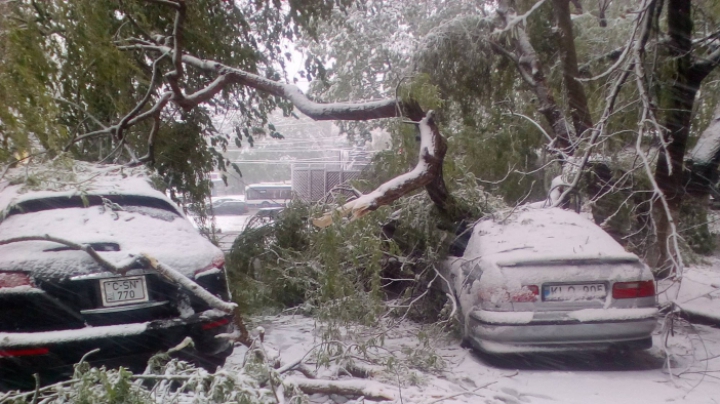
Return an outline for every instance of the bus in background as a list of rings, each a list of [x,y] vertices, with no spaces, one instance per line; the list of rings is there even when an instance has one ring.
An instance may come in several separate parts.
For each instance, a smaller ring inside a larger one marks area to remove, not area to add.
[[[248,206],[265,208],[270,207],[285,207],[292,199],[292,189],[291,185],[279,184],[261,184],[248,185],[245,189],[245,200]]]

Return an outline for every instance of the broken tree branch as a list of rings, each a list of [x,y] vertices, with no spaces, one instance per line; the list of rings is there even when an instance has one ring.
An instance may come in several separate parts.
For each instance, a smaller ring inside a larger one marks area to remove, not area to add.
[[[295,85],[275,81],[210,60],[205,60],[189,55],[182,55],[182,61],[187,65],[210,74],[215,74],[228,76],[221,81],[222,85],[238,84],[250,87],[288,100],[304,114],[315,120],[367,120],[400,116],[395,99],[390,99],[372,102],[352,103],[335,103],[323,104],[312,101]],[[160,52],[173,52],[170,47],[158,45],[135,44],[118,47],[124,50],[142,50]]]
[[[306,394],[312,394],[319,393],[328,395],[334,394],[357,397],[364,397],[368,400],[378,401],[387,400],[394,400],[395,396],[383,385],[379,383],[371,381],[364,381],[360,382],[353,380],[329,380],[307,379],[288,376],[283,381],[285,384],[295,386]]]
[[[437,152],[443,141],[434,120],[434,111],[429,111],[419,124],[420,134],[420,149],[418,162],[414,169],[383,184],[375,190],[345,204],[333,212],[328,212],[322,218],[312,220],[316,226],[323,228],[329,226],[332,222],[333,214],[338,212],[342,215],[352,212],[353,218],[358,218],[382,206],[387,205],[414,190],[430,184],[439,173],[442,165],[442,158],[438,158]]]

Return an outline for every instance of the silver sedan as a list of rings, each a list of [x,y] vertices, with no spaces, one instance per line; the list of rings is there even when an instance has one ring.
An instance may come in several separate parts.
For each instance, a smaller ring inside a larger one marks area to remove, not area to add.
[[[464,339],[477,349],[492,353],[512,353],[542,351],[601,349],[613,347],[644,349],[653,346],[651,337],[656,325],[657,309],[655,283],[651,272],[635,255],[628,253],[605,232],[589,220],[573,212],[554,208],[546,209],[525,208],[511,214],[481,221],[474,227],[467,246],[461,256],[449,259],[445,265],[446,285],[454,293],[462,319]]]

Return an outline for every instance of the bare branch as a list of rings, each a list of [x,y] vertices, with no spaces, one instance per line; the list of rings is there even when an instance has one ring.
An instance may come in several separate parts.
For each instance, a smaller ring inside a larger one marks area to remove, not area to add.
[[[573,135],[568,129],[566,120],[553,95],[548,85],[538,56],[527,34],[522,26],[518,25],[516,29],[515,42],[517,56],[513,55],[517,60],[517,67],[524,80],[530,84],[538,100],[538,109],[545,118],[552,129],[557,146],[571,155],[573,154]],[[500,19],[501,24],[507,25],[509,21],[513,21],[515,17],[515,11],[509,7],[508,0],[498,2],[497,14]],[[500,48],[495,49],[502,52]]]
[[[152,68],[152,76],[145,95],[141,101],[135,106],[131,112],[124,116],[118,124],[117,123],[116,137],[121,140],[123,139],[123,132],[128,126],[129,121],[136,116],[149,101],[154,91],[157,73],[157,64],[168,54],[166,53],[153,61]]]
[[[523,68],[523,67],[520,63],[519,58],[514,54],[506,49],[496,42],[491,39],[489,42],[492,48],[497,52],[511,60],[515,64],[517,69],[524,81],[528,84],[533,87],[537,85],[537,84],[531,74]]]
[[[61,97],[55,97],[54,100],[62,102],[74,107],[75,108],[81,112],[85,114],[94,122],[102,128],[107,129],[107,126],[104,124],[92,114],[84,108],[78,104],[74,102],[68,100]]]
[[[153,107],[147,111],[129,120],[127,125],[128,127],[134,125],[143,120],[156,116],[167,104],[171,99],[173,95],[172,91],[168,91],[163,93]]]
[[[526,25],[527,18],[545,3],[545,0],[540,0],[533,5],[527,12],[519,16],[513,12],[513,15],[511,19],[505,19],[503,28],[497,29],[492,32],[495,35],[500,34],[512,29],[519,24]]]
[[[72,145],[80,141],[87,139],[104,135],[112,135],[116,129],[116,125],[111,127],[107,127],[103,129],[95,131],[89,132],[80,136],[74,138],[65,146],[64,151],[68,151]]]
[[[274,95],[282,97],[288,100],[304,114],[315,120],[367,120],[400,116],[396,106],[396,100],[392,99],[372,102],[354,103],[337,103],[323,104],[312,101],[295,85],[278,82],[210,60],[205,60],[189,55],[183,55],[182,60],[185,64],[210,74],[218,74],[228,76],[222,83],[226,85],[233,83],[243,85]],[[137,44],[118,47],[125,50],[147,50],[159,52],[172,52],[172,49],[166,46],[153,46]]]

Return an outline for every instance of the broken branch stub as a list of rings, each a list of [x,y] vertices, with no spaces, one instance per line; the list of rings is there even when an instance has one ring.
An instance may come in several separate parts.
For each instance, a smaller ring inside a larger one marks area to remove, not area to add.
[[[356,219],[382,206],[387,205],[407,194],[417,189],[432,183],[441,174],[445,147],[444,141],[434,121],[434,113],[431,109],[418,124],[420,135],[420,147],[418,163],[411,171],[394,178],[386,182],[373,191],[347,203],[333,211],[325,213],[322,217],[313,219],[313,224],[318,227],[323,228],[333,223],[333,216],[338,213],[342,216],[352,213],[352,218]]]
[[[151,267],[164,277],[189,291],[213,308],[224,312],[228,314],[232,314],[237,306],[235,303],[226,302],[206,290],[190,279],[186,276],[174,269],[160,262],[156,259],[147,254],[143,253],[142,255],[148,262]]]

